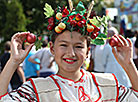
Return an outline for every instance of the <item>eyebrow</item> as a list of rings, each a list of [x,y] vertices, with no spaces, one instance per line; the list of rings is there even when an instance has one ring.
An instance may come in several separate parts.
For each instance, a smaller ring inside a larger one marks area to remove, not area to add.
[[[63,40],[58,41],[61,42],[68,43],[70,42]],[[77,44],[84,44],[81,42],[76,42],[78,43],[74,43]]]

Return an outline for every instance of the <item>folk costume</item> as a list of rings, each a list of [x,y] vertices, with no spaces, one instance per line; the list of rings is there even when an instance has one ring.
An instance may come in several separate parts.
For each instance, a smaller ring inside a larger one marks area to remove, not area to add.
[[[17,101],[22,102],[137,102],[138,100],[138,91],[136,91],[130,88],[127,88],[123,86],[119,86],[118,82],[116,78],[113,74],[97,73],[91,73],[81,69],[82,75],[80,80],[76,82],[72,81],[74,80],[67,79],[59,75],[50,75],[52,76],[46,78],[42,78],[30,79],[31,80],[23,84],[20,88],[5,95],[1,96],[1,100],[0,102],[13,102]]]
[[[42,78],[30,79],[30,81],[25,82],[21,87],[16,90],[13,90],[13,91],[2,96],[0,96],[0,101],[3,102],[13,102],[17,101],[22,102],[137,102],[138,100],[138,91],[136,91],[130,88],[127,88],[123,86],[119,86],[119,84],[116,78],[113,74],[93,73],[88,72],[82,69],[80,70],[82,74],[82,75],[79,81],[75,82],[73,80],[65,78],[61,76],[56,74],[50,76],[46,78]],[[51,6],[47,4],[46,4],[44,9],[46,17],[49,18],[48,21],[49,24],[47,28],[50,33],[48,35],[50,38],[57,35],[61,33],[65,30],[74,31],[76,31],[80,33],[84,36],[89,36],[91,39],[91,43],[98,45],[100,45],[104,44],[104,40],[107,39],[107,19],[104,15],[102,18],[95,15],[93,11],[91,14],[91,11],[93,7],[94,2],[91,3],[87,10],[82,3],[83,2],[79,2],[75,10],[71,1],[72,0],[69,0],[70,11],[66,7],[61,8],[59,7],[55,10],[53,10]],[[102,34],[98,31],[100,31],[99,27],[104,26],[104,30]]]

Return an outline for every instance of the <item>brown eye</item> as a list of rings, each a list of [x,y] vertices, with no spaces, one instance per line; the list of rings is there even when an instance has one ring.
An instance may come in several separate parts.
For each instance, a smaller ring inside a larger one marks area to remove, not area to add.
[[[66,44],[62,44],[59,46],[67,47],[67,45]]]
[[[76,48],[85,48],[82,46],[76,46]]]

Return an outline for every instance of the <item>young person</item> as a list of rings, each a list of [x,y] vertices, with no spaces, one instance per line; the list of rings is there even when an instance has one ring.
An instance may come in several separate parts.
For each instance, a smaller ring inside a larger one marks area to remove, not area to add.
[[[21,46],[22,46],[23,41],[26,37],[29,32],[23,32],[15,34],[12,38],[11,43],[12,41],[11,50],[11,56],[3,71],[0,76],[0,92],[1,98],[0,96],[1,101],[16,101],[27,102],[25,101],[34,102],[100,102],[104,101],[115,102],[134,102],[138,101],[138,72],[136,68],[132,59],[132,43],[129,39],[125,39],[121,35],[115,36],[119,42],[115,49],[113,46],[112,49],[113,53],[116,59],[119,63],[124,69],[128,75],[130,79],[132,84],[132,88],[127,88],[123,86],[120,86],[116,78],[113,74],[93,73],[88,72],[80,68],[87,56],[89,49],[90,40],[89,39],[89,35],[87,34],[80,33],[80,30],[75,29],[71,31],[68,27],[59,33],[53,28],[53,30],[57,33],[53,33],[51,38],[50,47],[51,52],[54,56],[54,57],[59,69],[57,74],[50,76],[46,78],[41,78],[31,79],[23,84],[20,88],[9,93],[6,93],[7,88],[12,75],[16,69],[17,66],[22,62],[29,52],[33,44],[30,45],[27,49],[23,50]],[[65,22],[67,26],[69,24]],[[76,28],[75,26],[72,28]],[[80,29],[83,30],[85,29]]]

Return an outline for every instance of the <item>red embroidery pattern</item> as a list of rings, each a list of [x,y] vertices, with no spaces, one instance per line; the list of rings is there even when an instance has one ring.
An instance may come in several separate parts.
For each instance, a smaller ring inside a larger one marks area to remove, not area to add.
[[[78,92],[79,101],[82,102],[86,100],[86,98],[88,98],[90,102],[92,102],[91,98],[84,92],[84,89],[81,85],[80,87],[79,85]]]

